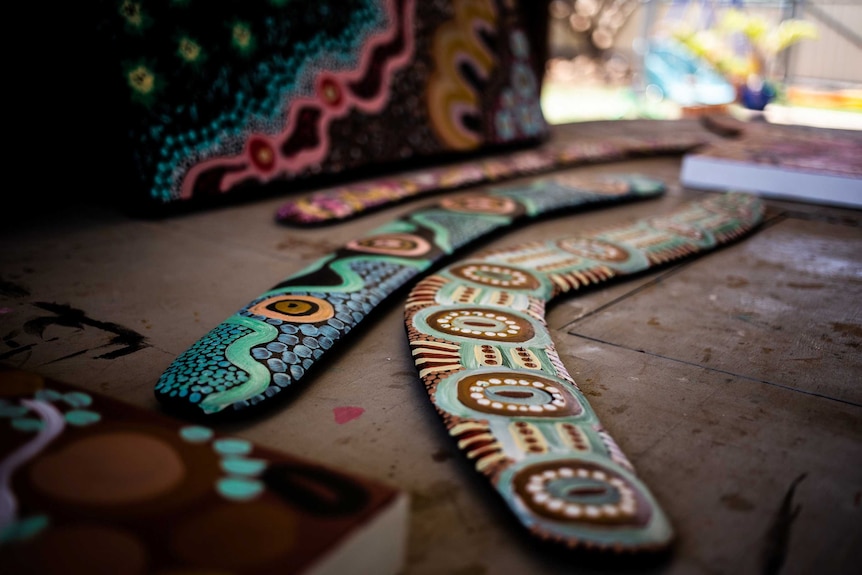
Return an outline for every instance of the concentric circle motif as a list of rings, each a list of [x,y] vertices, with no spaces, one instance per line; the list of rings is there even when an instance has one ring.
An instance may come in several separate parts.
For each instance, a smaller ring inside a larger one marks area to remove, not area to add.
[[[351,241],[347,243],[347,248],[355,251],[404,257],[415,257],[424,255],[430,251],[432,246],[429,242],[420,236],[400,233],[393,233],[389,234],[382,234]]]
[[[315,323],[332,318],[335,314],[333,306],[326,300],[310,296],[287,294],[266,299],[249,308],[250,313],[276,319],[298,323]]]
[[[248,144],[248,154],[253,164],[260,170],[265,172],[270,170],[274,167],[276,159],[276,153],[273,147],[265,140],[258,138],[252,138]]]
[[[512,481],[514,492],[531,511],[542,517],[557,521],[597,524],[611,526],[645,526],[649,520],[651,511],[647,500],[639,493],[639,489],[624,477],[596,463],[576,460],[558,460],[539,463],[525,467],[516,473]]]
[[[541,284],[537,277],[528,272],[503,265],[483,263],[468,263],[468,264],[453,266],[448,271],[455,276],[479,284],[512,290],[533,290],[539,288]]]
[[[695,240],[701,240],[705,237],[702,230],[688,223],[675,221],[663,218],[654,218],[647,221],[647,224],[654,229],[671,232],[671,233]]]
[[[557,242],[558,247],[569,253],[596,260],[608,262],[622,262],[630,258],[628,251],[621,247],[610,242],[603,240],[591,238],[567,238]]]
[[[532,325],[525,319],[518,316],[490,308],[462,308],[460,309],[439,311],[429,315],[426,321],[432,329],[446,334],[487,341],[514,342],[526,342],[534,337],[535,331]]]
[[[339,107],[344,100],[343,90],[337,81],[333,77],[326,75],[321,75],[318,80],[317,91],[320,98],[327,106],[335,108]]]
[[[478,194],[445,199],[440,202],[441,207],[450,211],[473,213],[480,213],[498,215],[507,215],[515,212],[518,206],[516,202],[510,198]]]
[[[582,412],[582,407],[574,396],[560,384],[550,379],[520,372],[495,372],[469,375],[458,381],[458,399],[464,405],[472,409],[485,413],[530,417],[559,417],[576,415]]]

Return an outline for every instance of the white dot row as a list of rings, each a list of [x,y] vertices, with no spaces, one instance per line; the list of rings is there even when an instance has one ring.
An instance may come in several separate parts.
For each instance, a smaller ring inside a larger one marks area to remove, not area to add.
[[[520,329],[519,327],[511,328],[504,331],[495,332],[476,330],[454,327],[450,324],[441,324],[441,328],[447,329],[452,332],[477,335],[485,335],[491,337],[507,337],[510,335],[516,335]]]
[[[627,486],[623,480],[615,477],[608,479],[608,475],[598,469],[592,471],[582,468],[575,470],[565,467],[556,471],[548,470],[532,476],[525,489],[532,494],[531,498],[533,502],[555,512],[560,512],[568,517],[575,518],[584,516],[594,519],[604,516],[608,517],[631,516],[635,514],[637,507],[633,490]],[[575,476],[586,479],[590,478],[608,483],[616,488],[620,496],[619,504],[585,505],[569,502],[550,496],[545,487],[548,482],[561,478],[570,478]]]

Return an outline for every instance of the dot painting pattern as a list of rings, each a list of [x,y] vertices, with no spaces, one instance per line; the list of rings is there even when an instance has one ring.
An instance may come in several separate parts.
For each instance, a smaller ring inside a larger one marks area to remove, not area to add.
[[[164,372],[155,386],[156,398],[172,407],[206,414],[235,413],[264,403],[299,381],[378,306],[446,256],[483,237],[538,216],[575,210],[586,205],[606,205],[660,195],[664,189],[662,182],[634,174],[621,174],[575,186],[559,184],[552,178],[538,179],[522,186],[505,186],[483,194],[465,195],[456,202],[451,197],[435,205],[416,210],[353,241],[299,273],[288,278],[246,305],[180,355]],[[535,331],[535,320],[519,312],[504,314],[495,309],[476,315],[452,317],[436,326],[445,334],[459,333],[459,337],[496,343],[505,341],[525,343]],[[458,272],[480,285],[492,285],[500,293],[491,303],[509,299],[509,290],[525,293],[547,285],[520,265],[468,265]],[[531,365],[534,360],[526,350],[520,360]]]
[[[331,223],[356,217],[366,212],[419,196],[458,189],[477,184],[495,182],[603,161],[614,161],[628,156],[648,154],[677,154],[703,143],[688,136],[670,135],[657,137],[634,136],[596,142],[575,142],[547,144],[538,149],[497,154],[491,159],[477,158],[464,165],[436,167],[400,175],[392,179],[376,179],[319,190],[284,203],[277,211],[276,220],[293,225],[313,225]],[[586,188],[612,196],[623,192],[629,184],[625,182],[590,182],[578,178],[561,176],[544,182],[550,189],[530,202],[531,209],[541,212],[555,207],[568,190]],[[503,196],[476,195],[443,200],[442,205],[452,212],[510,215],[517,209],[517,204]]]
[[[533,417],[558,417],[566,415],[576,415],[582,412],[581,404],[565,387],[554,381],[540,376],[513,371],[508,372],[491,372],[471,375],[461,378],[457,383],[457,393],[458,401],[476,411],[497,414],[527,414]]]
[[[0,467],[4,472],[0,487],[0,543],[4,573],[91,575],[95,573],[302,573],[326,558],[333,548],[356,533],[401,497],[396,489],[256,445],[243,438],[219,435],[212,428],[184,422],[43,376],[6,368],[0,370],[0,428],[24,417],[43,422],[41,426],[0,432]],[[99,415],[83,425],[75,424],[66,415],[84,407]]]
[[[145,199],[155,207],[230,194],[250,194],[255,184],[305,179],[414,158],[432,158],[502,144],[535,145],[549,134],[540,108],[538,79],[528,62],[530,47],[522,26],[522,15],[515,3],[499,0],[328,0],[305,2],[278,0],[250,3],[204,3],[174,0],[101,2],[95,23],[111,66],[108,70],[120,94],[128,94],[128,131],[136,145],[133,151]],[[505,129],[494,117],[494,110],[504,108],[519,130]],[[501,90],[509,94],[508,105],[498,101]]]
[[[535,333],[530,321],[519,316],[490,308],[466,308],[455,310],[443,310],[430,315],[427,320],[429,332],[478,340],[494,341],[521,342],[529,341]]]
[[[660,549],[669,545],[674,535],[670,523],[615,441],[611,438],[559,358],[544,320],[545,304],[559,295],[713,248],[742,236],[760,223],[764,209],[758,197],[727,192],[687,205],[669,214],[580,236],[489,251],[440,270],[417,284],[406,301],[405,322],[419,377],[453,438],[527,529],[538,537],[572,547],[594,547],[618,550]]]

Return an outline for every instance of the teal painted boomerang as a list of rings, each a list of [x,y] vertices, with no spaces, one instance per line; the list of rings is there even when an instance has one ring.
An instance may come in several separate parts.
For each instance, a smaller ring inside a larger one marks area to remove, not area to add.
[[[455,263],[417,283],[408,297],[405,313],[406,329],[419,377],[457,445],[499,493],[524,526],[537,536],[572,547],[605,548],[621,551],[664,548],[672,541],[672,528],[651,493],[636,476],[632,465],[603,427],[556,351],[544,318],[546,302],[582,287],[643,271],[651,267],[715,248],[744,234],[762,222],[763,204],[754,196],[728,192],[688,205],[670,214],[590,234],[496,250]]]
[[[356,217],[370,211],[422,196],[529,175],[534,175],[591,163],[606,162],[647,155],[680,154],[703,144],[704,139],[683,133],[657,136],[631,136],[572,142],[553,142],[536,149],[521,150],[486,158],[479,158],[449,166],[440,166],[316,191],[304,197],[289,200],[279,208],[276,219],[282,223],[302,226],[328,224]]]
[[[488,192],[442,199],[438,204],[416,210],[353,241],[263,293],[200,339],[169,366],[155,386],[156,398],[169,409],[190,410],[207,415],[236,412],[268,402],[301,379],[332,348],[363,321],[375,307],[454,251],[517,223],[560,212],[657,196],[665,192],[662,182],[637,175],[621,175],[586,182],[565,174],[532,181],[526,185],[501,187]]]

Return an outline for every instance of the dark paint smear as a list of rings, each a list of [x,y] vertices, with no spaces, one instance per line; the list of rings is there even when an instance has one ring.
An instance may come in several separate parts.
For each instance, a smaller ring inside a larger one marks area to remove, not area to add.
[[[75,352],[48,362],[48,364],[54,363],[75,357],[85,354],[89,350],[82,350]]]
[[[31,350],[36,344],[30,344],[30,345],[19,347],[16,346],[16,348],[0,355],[0,360],[4,360],[24,352]]]
[[[732,493],[723,495],[720,500],[722,504],[726,506],[729,509],[735,511],[740,511],[744,512],[754,509],[754,505],[742,496],[736,493]]]
[[[833,322],[831,325],[835,332],[852,336],[857,337],[862,337],[862,326],[856,324],[836,322]]]
[[[28,289],[16,284],[15,283],[0,279],[0,295],[11,297],[25,297],[31,294]]]
[[[277,493],[288,503],[316,516],[335,516],[352,514],[361,511],[369,503],[370,495],[364,487],[350,479],[325,469],[310,466],[283,464],[268,467],[261,477],[269,489]]]
[[[3,342],[10,347],[19,347],[19,344],[13,339],[20,335],[20,333],[17,329],[13,329],[3,337]]]
[[[445,450],[441,449],[431,455],[432,459],[436,462],[444,462],[452,458],[452,454]]]
[[[803,473],[792,482],[782,501],[781,506],[766,536],[763,571],[764,575],[777,575],[785,562],[788,550],[791,530],[793,523],[801,511],[801,506],[793,507],[793,498],[796,488],[807,475],[807,473]]]
[[[56,325],[73,328],[83,329],[86,325],[115,335],[109,343],[101,347],[114,346],[122,346],[120,349],[96,356],[96,359],[115,359],[141,350],[150,346],[146,338],[137,332],[114,323],[90,319],[83,311],[61,304],[42,302],[32,304],[41,309],[54,313],[53,317],[49,316],[37,318],[26,322],[23,327],[25,332],[43,337],[44,330],[50,326]],[[69,358],[79,354],[70,354]]]

